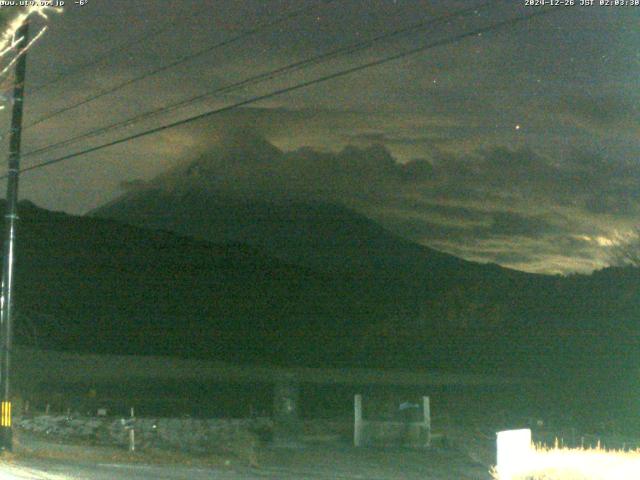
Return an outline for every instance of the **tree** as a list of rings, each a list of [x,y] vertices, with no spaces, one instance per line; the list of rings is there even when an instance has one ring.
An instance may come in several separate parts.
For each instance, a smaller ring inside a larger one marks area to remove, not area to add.
[[[640,225],[638,225],[633,228],[628,237],[618,243],[611,248],[610,259],[610,264],[613,266],[625,266],[640,267]]]

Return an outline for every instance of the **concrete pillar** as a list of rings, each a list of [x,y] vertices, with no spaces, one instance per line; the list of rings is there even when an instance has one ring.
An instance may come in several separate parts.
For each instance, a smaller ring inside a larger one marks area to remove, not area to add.
[[[431,423],[430,404],[430,400],[428,396],[423,396],[423,417],[426,438],[424,440],[424,446],[429,447],[431,444]]]
[[[298,380],[293,376],[288,375],[280,378],[275,385],[274,390],[273,418],[274,420],[274,443],[278,446],[297,446],[300,440],[301,426],[299,415],[299,400],[300,390]]]
[[[354,446],[358,447],[362,446],[362,433],[363,428],[362,407],[362,394],[356,394],[354,398]]]

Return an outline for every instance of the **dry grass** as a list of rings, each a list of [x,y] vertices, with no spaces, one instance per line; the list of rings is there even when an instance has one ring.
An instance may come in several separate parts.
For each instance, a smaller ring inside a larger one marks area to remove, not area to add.
[[[499,475],[495,468],[492,472],[493,478],[502,480],[640,480],[640,450],[627,451],[602,449],[599,445],[595,448],[560,448],[556,447],[550,448],[539,446],[533,448],[526,462],[521,462],[517,469],[518,473],[511,476],[507,479]]]
[[[201,467],[227,467],[233,465],[256,466],[252,463],[238,460],[233,457],[229,457],[213,454],[192,455],[180,452],[161,450],[147,450],[143,452],[130,452],[122,450],[103,448],[99,449],[93,448],[86,448],[79,452],[72,452],[53,448],[36,450],[22,449],[12,454],[6,454],[1,458],[9,463],[23,460],[34,459],[89,462],[96,463],[143,464],[188,466]]]
[[[11,463],[27,459],[37,459],[102,463],[145,464],[159,464],[206,467],[227,467],[233,465],[250,466],[254,467],[258,465],[257,452],[255,448],[248,449],[243,442],[241,446],[233,445],[224,445],[218,451],[196,454],[174,450],[151,448],[142,449],[131,452],[123,448],[108,446],[91,445],[86,442],[78,442],[68,439],[63,443],[56,442],[48,437],[29,434],[14,430],[14,451],[10,453],[4,452],[1,457],[5,462]],[[20,441],[23,436],[42,439],[35,446],[33,441]]]

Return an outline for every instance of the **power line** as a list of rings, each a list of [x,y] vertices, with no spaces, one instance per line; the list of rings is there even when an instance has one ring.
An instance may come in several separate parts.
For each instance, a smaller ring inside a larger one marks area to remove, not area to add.
[[[88,62],[75,65],[65,72],[56,76],[51,79],[29,88],[29,93],[32,94],[54,85],[69,77],[89,68],[96,66],[115,55],[128,49],[133,45],[138,45],[151,38],[156,37],[164,33],[172,27],[174,23],[170,21],[149,33],[135,37],[116,46],[99,55]]]
[[[423,28],[437,24],[455,17],[464,16],[471,12],[477,12],[500,0],[489,0],[480,4],[432,19],[424,20],[398,30],[378,35],[373,38],[342,47],[266,72],[254,76],[189,98],[169,105],[140,114],[128,119],[119,121],[75,136],[25,153],[23,157],[31,156],[75,143],[79,141],[106,133],[124,126],[131,126],[141,121],[155,116],[173,111],[217,94],[229,93],[245,87],[265,81],[268,81],[304,68],[324,62],[342,55],[349,55],[370,47],[377,43],[396,37],[409,34]]]
[[[140,138],[167,130],[251,104],[345,76],[370,68],[377,66],[441,46],[452,44],[464,39],[493,31],[507,26],[514,25],[533,18],[549,14],[560,9],[560,8],[541,10],[524,16],[513,18],[448,38],[430,43],[370,62],[344,70],[326,75],[318,78],[280,89],[226,106],[187,118],[112,141],[77,152],[69,154],[28,167],[21,169],[20,174],[45,167]],[[5,173],[0,179],[7,177]]]
[[[43,116],[26,126],[25,128],[30,128],[52,118],[104,97],[159,73],[166,71],[213,51],[227,46],[249,37],[255,34],[301,15],[315,8],[319,5],[332,3],[337,0],[320,0],[312,5],[293,10],[271,21],[260,23],[256,26],[235,36],[190,54],[138,76],[122,82],[112,87],[100,91],[80,101],[57,110]]]
[[[331,80],[369,68],[380,65],[444,45],[455,43],[463,39],[496,30],[505,26],[516,24],[529,19],[551,13],[553,9],[547,9],[523,16],[503,21],[443,40],[429,43],[425,45],[344,70],[330,74],[292,86],[280,89],[226,106],[219,108],[162,126],[141,132],[97,146],[34,165],[20,170],[22,172],[30,171],[103,149],[193,122],[211,116],[229,111],[250,104]]]

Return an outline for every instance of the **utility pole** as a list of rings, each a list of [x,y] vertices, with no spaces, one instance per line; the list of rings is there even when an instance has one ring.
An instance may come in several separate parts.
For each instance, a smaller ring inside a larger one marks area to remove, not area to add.
[[[28,19],[24,23],[15,34],[19,42],[17,49],[18,60],[15,69],[11,128],[10,133],[10,146],[8,166],[8,176],[5,211],[5,231],[3,249],[2,279],[0,303],[0,382],[1,412],[0,421],[0,449],[11,452],[13,447],[12,430],[12,421],[10,390],[10,366],[12,342],[12,317],[13,273],[15,249],[16,225],[18,218],[17,211],[21,138],[26,61],[26,49],[28,45]]]

